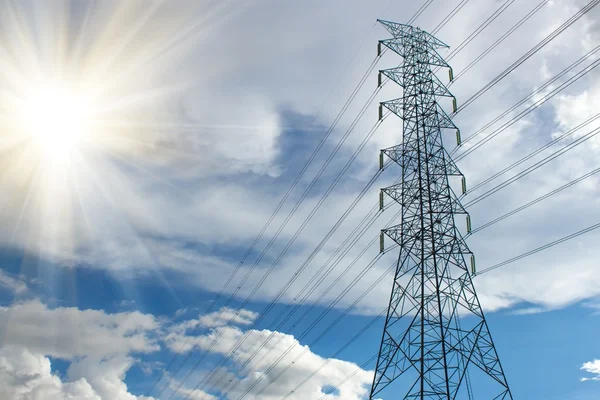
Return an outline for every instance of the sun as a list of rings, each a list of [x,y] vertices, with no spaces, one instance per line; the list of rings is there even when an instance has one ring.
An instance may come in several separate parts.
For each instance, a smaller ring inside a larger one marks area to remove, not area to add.
[[[60,82],[51,82],[39,85],[26,91],[20,103],[18,112],[21,128],[24,134],[28,137],[44,159],[55,164],[64,164],[70,161],[74,152],[78,151],[90,138],[93,126],[92,122],[93,108],[89,97],[77,90],[73,86]]]

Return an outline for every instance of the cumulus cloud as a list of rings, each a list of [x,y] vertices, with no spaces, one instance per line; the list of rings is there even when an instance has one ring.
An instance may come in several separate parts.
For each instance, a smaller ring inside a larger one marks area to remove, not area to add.
[[[201,389],[209,393],[218,392],[228,399],[236,399],[246,392],[249,397],[256,396],[262,399],[278,399],[287,395],[290,400],[311,399],[319,399],[351,374],[355,374],[353,379],[349,380],[324,398],[331,399],[360,400],[367,394],[367,386],[372,382],[372,372],[363,370],[353,363],[337,359],[320,357],[307,346],[300,343],[291,335],[275,331],[250,329],[246,330],[229,326],[221,326],[207,333],[196,336],[188,336],[181,332],[174,332],[170,337],[171,341],[180,345],[185,342],[196,344],[198,349],[222,356],[231,356],[232,364],[217,370],[198,371],[194,379],[184,383],[185,390]]]
[[[156,338],[160,325],[154,316],[133,312],[111,314],[98,310],[80,310],[74,307],[49,308],[37,299],[0,308],[0,335],[1,339],[0,354],[0,393],[2,398],[21,400],[39,399],[42,394],[44,399],[147,400],[151,398],[130,394],[124,381],[126,372],[137,362],[132,355],[150,353],[160,349]],[[70,361],[65,380],[53,373],[49,357]]]
[[[0,397],[4,399],[19,400],[33,400],[37,399],[60,400],[76,399],[81,400],[103,400],[87,381],[83,378],[73,381],[64,381],[58,376],[52,373],[50,360],[46,357],[32,352],[25,348],[14,346],[1,346],[0,351]]]
[[[136,396],[130,393],[124,381],[126,372],[131,368],[135,361],[133,358],[124,356],[118,356],[99,359],[91,357],[86,357],[75,360],[70,364],[66,375],[73,380],[87,379],[99,395],[101,399],[136,400],[149,400],[153,398],[145,396]]]
[[[151,337],[151,333],[158,328],[159,324],[154,317],[137,311],[109,314],[100,310],[80,310],[74,307],[62,307],[52,309],[38,300],[32,300],[21,303],[17,303],[9,307],[0,307],[0,330],[3,343],[25,347],[34,351],[57,358],[70,359],[83,356],[102,357],[125,354],[134,352],[145,353],[156,351],[159,347],[155,338]]]
[[[189,352],[195,344],[198,351],[208,352],[218,360],[228,355],[238,346],[226,367],[213,370],[199,370],[179,388],[177,376],[172,377],[168,386],[180,395],[197,395],[206,400],[219,398],[213,393],[226,393],[224,398],[235,399],[246,391],[268,400],[279,398],[291,392],[289,399],[319,398],[351,374],[356,375],[326,397],[331,399],[358,400],[363,398],[373,373],[360,369],[355,363],[320,356],[292,336],[281,332],[240,328],[251,324],[259,316],[255,312],[243,309],[236,313],[233,309],[227,308],[196,318],[175,323],[137,312],[108,313],[98,310],[82,310],[72,307],[49,308],[38,300],[0,308],[2,343],[0,354],[0,397],[21,400],[36,400],[40,393],[47,393],[47,399],[134,400],[149,400],[153,398],[131,394],[125,382],[126,374],[138,362],[144,369],[144,357],[159,349],[161,342],[173,352]],[[69,361],[64,378],[52,371],[50,357]],[[194,378],[207,379],[207,384],[196,388]],[[165,367],[154,362],[153,369]],[[230,319],[233,325],[226,325]]]
[[[580,369],[586,372],[593,374],[594,376],[590,378],[588,377],[581,378],[581,381],[600,381],[600,360],[592,360],[594,361],[587,362],[582,365]]]

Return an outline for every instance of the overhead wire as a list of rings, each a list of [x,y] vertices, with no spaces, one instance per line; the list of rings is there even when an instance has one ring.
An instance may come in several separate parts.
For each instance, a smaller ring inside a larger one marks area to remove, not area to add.
[[[349,235],[338,249],[344,249],[341,254],[337,254],[337,260],[330,266],[326,269],[324,274],[320,276],[316,273],[313,277],[296,296],[294,300],[305,292],[316,279],[313,278],[319,276],[318,280],[308,292],[303,297],[297,305],[288,304],[283,311],[279,313],[273,324],[275,324],[283,317],[285,317],[274,330],[280,330],[284,325],[320,285],[323,281],[344,258],[347,254],[370,227],[381,213],[377,212],[361,229],[362,222],[368,217],[373,215],[373,211],[377,210],[378,205],[375,205],[356,228]],[[303,315],[294,322],[292,329],[304,319],[308,314],[340,280],[355,265],[375,241],[371,241],[355,258],[329,287],[323,291],[317,300],[305,311]],[[270,337],[254,352],[257,353],[268,341]],[[387,223],[389,224],[399,216],[399,212]],[[337,250],[330,258],[326,264],[331,260],[336,257]],[[272,301],[273,305],[279,299],[277,298]],[[269,310],[268,308],[262,315],[266,315]],[[208,382],[209,378],[204,380]],[[384,209],[390,208],[386,206]],[[346,242],[351,240],[349,244]],[[238,345],[243,345],[243,342]],[[291,311],[288,310],[293,307]]]
[[[243,265],[265,233],[268,228],[300,181],[315,158],[341,119],[375,67],[377,61],[380,56],[376,56],[369,66],[359,82],[326,132],[284,195],[273,212],[240,261],[219,292],[215,297],[214,301],[210,302],[205,314],[210,313],[224,293],[226,289],[237,275]],[[172,366],[178,356],[176,354],[169,362],[163,371],[152,387],[151,392],[155,390],[157,385],[163,378],[167,372]],[[187,345],[187,339],[186,342],[181,344],[181,349]],[[181,369],[179,368],[175,374]]]
[[[346,287],[343,292],[339,294],[326,310],[322,311],[318,320],[311,323],[299,337],[297,340],[302,340],[322,319],[329,312],[341,301],[344,297],[362,278],[367,273],[368,273],[375,264],[381,257],[383,253],[380,253],[371,260],[356,277],[352,280],[351,284]],[[192,390],[198,392],[199,392],[199,384]],[[368,294],[368,291],[363,293],[361,299]],[[293,348],[293,344],[292,346],[283,354],[288,354],[289,350]],[[320,340],[324,335],[323,333],[316,341]],[[333,327],[331,324],[327,332]],[[388,250],[397,246],[391,246]],[[334,326],[340,320],[336,320]],[[350,311],[354,306],[348,308]],[[276,363],[275,363],[270,367],[272,368]],[[389,273],[388,269],[385,273]],[[314,340],[313,344],[317,342]],[[243,397],[239,397],[240,400]]]
[[[342,380],[335,385],[328,387],[328,390],[317,400],[323,400],[327,397],[332,393],[339,389],[343,384],[354,377],[357,373],[361,371],[369,365],[376,360],[379,354],[375,353],[372,357],[359,366],[350,374]]]
[[[306,218],[276,259],[262,276],[258,283],[252,291],[238,308],[238,311],[244,308],[264,283],[277,264],[283,257],[303,230],[308,224],[347,171],[362,150],[374,134],[376,130],[389,114],[388,112],[384,117],[376,122],[342,169],[338,174]],[[183,380],[179,382],[178,389],[180,389],[184,382],[190,377],[192,372],[197,368],[206,355],[210,350],[209,348],[192,368]],[[354,128],[374,98],[373,94],[352,124],[348,129],[350,131]],[[380,169],[372,179],[368,185],[370,186],[382,171]],[[301,271],[297,271],[290,280],[295,280],[299,276]],[[262,312],[258,319],[254,322],[255,324],[267,314]],[[233,320],[234,316],[227,322],[228,327]],[[281,290],[276,298],[279,298],[282,294]],[[375,90],[381,90],[381,86]],[[214,341],[210,348],[216,343]],[[367,191],[363,191],[362,196]],[[303,268],[307,267],[304,264]]]
[[[221,314],[225,308],[231,303],[243,285],[249,278],[251,274],[256,268],[259,263],[278,237],[306,197],[333,159],[360,119],[374,99],[378,91],[382,88],[385,82],[381,86],[375,89],[355,119],[338,142],[336,146],[311,182],[296,203],[267,245],[253,264],[237,287],[232,293],[224,306],[220,309],[219,313]],[[182,368],[184,364],[188,361],[191,356],[192,352],[196,350],[197,346],[195,345],[187,354],[187,355],[177,369],[174,375],[169,377],[169,381],[160,391],[160,395],[167,388],[169,383],[173,381],[173,376],[177,374]],[[373,69],[375,65],[373,62],[363,77],[360,83],[357,87],[361,88],[368,76]],[[381,121],[377,122],[370,132],[369,138],[372,136],[376,128]],[[333,186],[335,187],[342,175],[338,175]],[[346,172],[351,162],[346,164],[343,171]],[[324,201],[322,196],[322,201],[318,203],[317,210]],[[262,283],[270,273],[270,272],[268,272],[263,278]],[[361,149],[367,144],[363,141]],[[352,163],[356,157],[355,154]],[[287,245],[285,252],[289,247]],[[338,118],[335,123],[337,125]],[[215,317],[215,321],[219,319]],[[181,382],[178,388],[180,389]],[[312,210],[316,213],[315,209]],[[329,187],[333,190],[331,186]]]
[[[386,316],[387,312],[387,307],[382,310],[382,312],[375,317],[368,323],[355,335],[349,340],[339,349],[329,357],[316,369],[310,374],[287,394],[280,400],[285,400],[297,390],[305,384],[320,371],[327,366],[330,362],[341,354],[345,350],[351,345],[370,328],[381,318]]]
[[[592,0],[590,2],[551,33],[543,39],[536,45],[498,75],[487,84],[470,97],[459,107],[457,111],[460,111],[467,107],[507,76],[549,43],[557,37],[563,32],[600,3],[600,0]]]
[[[259,395],[282,375],[296,362],[313,346],[321,340],[328,333],[364,299],[377,285],[393,271],[397,263],[395,260],[366,290],[334,320],[314,339],[305,347],[301,353],[284,368],[260,391],[255,394],[253,398]],[[328,306],[328,307],[313,324],[304,331],[308,332],[316,326],[335,306],[365,274],[369,272],[372,267],[381,257],[385,253],[380,253],[368,266],[360,275],[356,277],[352,284],[343,291],[333,303]],[[271,370],[294,348],[290,346],[279,358],[276,362],[271,365],[267,371]],[[298,341],[302,340],[307,334],[303,334],[298,339]],[[397,245],[393,245],[385,251],[398,247]],[[242,400],[250,389],[238,399]],[[255,381],[256,385],[259,381]]]
[[[600,127],[594,129],[572,142],[535,163],[524,170],[514,175],[510,178],[488,190],[475,198],[463,205],[466,207],[470,207],[478,203],[502,189],[519,180],[553,160],[591,139],[600,133]]]
[[[533,14],[531,13],[528,15],[530,16]],[[541,4],[543,5],[546,3]],[[524,18],[527,19],[527,18],[528,17]],[[523,21],[523,20],[522,19],[522,21]],[[518,26],[518,25],[517,24],[517,26]]]
[[[503,11],[503,10],[502,9],[502,11]]]
[[[461,146],[454,149],[451,153],[452,155],[462,148],[462,145],[476,137],[522,105],[547,89],[558,80],[597,53],[600,49],[600,44],[589,51],[584,55],[549,79],[542,85],[520,100],[500,114],[476,130],[469,136],[462,140]],[[592,63],[564,82],[560,86],[555,88],[548,93],[541,99],[538,99],[539,105],[543,103],[542,99],[548,100],[566,88],[592,70],[597,64]],[[530,105],[531,110],[536,109],[535,104]],[[520,117],[518,116],[512,119]]]
[[[452,85],[461,77],[474,66],[506,39],[534,15],[539,11],[547,4],[552,0],[543,0],[536,5],[533,9],[514,25],[506,32],[492,44],[485,49],[482,53],[473,60],[457,74],[454,76],[454,80],[449,84]]]
[[[541,148],[544,149],[546,147]],[[555,142],[554,140],[553,142]],[[536,152],[535,154],[537,154]]]
[[[518,114],[497,128],[488,135],[476,143],[471,147],[461,153],[453,159],[457,162],[463,159],[505,131],[524,117],[541,106],[562,91],[572,85],[599,66],[600,66],[600,58],[586,67],[554,89],[540,98]]]
[[[580,129],[589,124],[600,119],[600,112],[585,121],[563,133],[539,148],[516,161],[489,177],[471,187],[468,191],[470,193],[482,187],[488,183],[501,176],[505,173],[531,159],[567,137],[572,135],[580,130]]]
[[[460,44],[445,57],[446,63],[452,59],[457,55],[473,40],[486,28],[504,12],[516,0],[507,0],[500,5],[498,9],[497,9],[485,20]]]
[[[482,225],[476,228],[471,231],[470,235],[474,234],[478,232],[510,217],[544,200],[561,192],[566,189],[571,187],[599,173],[600,173],[600,168],[597,168],[575,179],[570,181],[563,185],[531,201]]]
[[[462,0],[432,31],[432,35],[433,35],[437,34],[458,12],[471,0]]]
[[[352,246],[347,246],[342,253],[337,255],[337,260],[331,265],[327,269],[326,273],[316,282],[312,279],[307,283],[301,291],[301,293],[314,284],[313,288],[309,292],[305,294],[301,302],[295,305],[291,303],[286,306],[278,315],[272,324],[279,324],[273,331],[269,337],[255,350],[253,355],[247,359],[248,360],[237,369],[242,370],[252,359],[266,344],[275,333],[275,331],[280,330],[283,326],[296,311],[314,291],[342,260],[345,256],[352,248]],[[354,244],[363,236],[366,231],[380,215],[380,212],[373,215],[372,210],[365,217],[371,216],[370,220],[366,225],[361,228],[361,232],[352,240]],[[334,282],[336,283],[349,272],[352,267],[358,262],[370,247],[371,243],[362,251],[361,251]],[[233,355],[245,342],[241,341],[229,352]],[[319,300],[323,298],[331,289],[334,284],[331,284],[329,288],[322,293]],[[197,385],[202,386],[204,381],[206,383],[210,382],[210,375]],[[274,305],[281,296],[271,300],[270,306]],[[266,316],[272,307],[260,313],[262,316]],[[302,317],[293,324],[292,330],[302,319]],[[354,229],[347,239],[353,236],[357,228]],[[335,252],[330,259],[335,258]],[[279,294],[280,295],[285,291],[282,289]],[[297,277],[296,273],[293,277]],[[300,293],[295,296],[300,296]],[[282,321],[279,320],[284,317]],[[289,310],[293,307],[292,311]]]
[[[477,276],[494,270],[514,262],[530,256],[537,253],[555,246],[600,228],[600,222],[576,232],[551,242],[544,245],[521,254],[499,263],[493,265],[478,272]]]
[[[418,17],[425,11],[434,0],[427,0],[415,13],[412,17],[408,20],[407,25],[410,25],[415,22]]]
[[[296,319],[290,328],[290,332],[304,320],[314,308],[318,306],[325,297],[349,271],[352,266],[357,263],[378,239],[380,235],[376,235],[365,247],[328,287],[320,293],[320,294],[304,312],[300,317]],[[285,309],[281,314],[287,314],[285,320],[281,322],[279,326],[275,327],[273,331],[278,331],[282,329],[284,325],[303,304],[314,291],[319,287],[321,282],[319,282],[307,293],[300,304],[296,305],[292,311],[288,312]],[[298,337],[298,340],[302,340],[318,322],[324,318],[325,316],[337,303],[333,303],[321,315],[305,332]],[[262,345],[255,351],[254,356],[267,344],[275,332],[273,332],[268,338],[264,340]],[[399,216],[401,212],[397,212],[385,226],[390,226]],[[361,237],[372,224],[373,220],[362,232]],[[355,277],[351,284],[353,286],[360,280]],[[250,358],[245,364],[241,366],[239,370],[242,370],[249,363]],[[361,278],[369,268],[363,270],[359,275]],[[345,253],[338,258],[338,262],[345,258]],[[347,293],[350,287],[347,287],[343,290]],[[293,348],[290,348],[284,353],[286,354]],[[277,343],[272,347],[276,347],[279,344]],[[353,242],[356,243],[360,237]],[[390,250],[386,249],[384,253]],[[280,361],[278,360],[275,365]]]

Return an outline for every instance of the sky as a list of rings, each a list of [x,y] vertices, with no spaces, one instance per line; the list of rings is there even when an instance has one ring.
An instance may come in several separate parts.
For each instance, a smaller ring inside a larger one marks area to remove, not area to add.
[[[0,398],[21,400],[276,399],[367,399],[392,282],[389,270],[398,249],[379,254],[378,232],[395,220],[399,208],[386,199],[386,210],[376,213],[380,190],[400,177],[400,166],[390,164],[355,205],[355,201],[378,170],[379,150],[401,142],[402,122],[391,115],[364,141],[378,119],[377,103],[402,96],[401,88],[389,81],[377,90],[377,70],[399,66],[403,59],[389,51],[377,58],[377,42],[390,36],[376,19],[406,23],[425,2],[409,0],[203,1],[0,1],[0,110],[1,124],[0,222]],[[586,0],[433,0],[413,23],[451,46],[440,52],[453,68],[455,80],[449,87],[461,107],[453,118],[465,142],[456,150],[452,131],[443,139],[471,188],[463,198],[475,229],[598,168],[599,138],[592,133],[600,124],[594,119],[550,146],[541,147],[595,116],[600,93],[597,51],[561,76],[555,77],[600,44],[600,6],[591,10],[471,103],[466,101],[590,2]],[[591,400],[600,396],[600,276],[597,272],[599,230],[594,230],[475,277],[474,282],[514,399]],[[480,271],[599,223],[600,174],[593,175],[466,238]],[[489,47],[532,11],[532,15],[487,54]],[[476,36],[470,36],[495,12],[499,15]],[[462,7],[438,30],[439,23],[458,6]],[[446,70],[439,70],[440,81],[449,82]],[[450,113],[451,101],[442,104]]]

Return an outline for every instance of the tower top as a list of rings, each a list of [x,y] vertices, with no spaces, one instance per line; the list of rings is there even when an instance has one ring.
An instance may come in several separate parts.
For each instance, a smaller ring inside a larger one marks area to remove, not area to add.
[[[379,19],[377,21],[381,24],[392,34],[395,39],[399,39],[401,40],[411,38],[417,36],[421,36],[432,49],[443,48],[449,48],[449,46],[429,33],[419,28],[404,24],[397,23]]]

